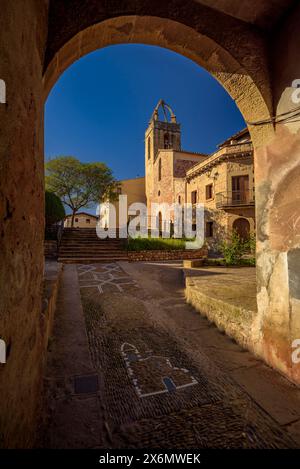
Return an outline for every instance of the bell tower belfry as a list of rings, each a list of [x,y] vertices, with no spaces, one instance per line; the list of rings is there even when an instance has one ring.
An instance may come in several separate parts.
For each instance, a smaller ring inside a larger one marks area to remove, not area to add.
[[[180,124],[177,122],[176,117],[170,106],[162,100],[160,100],[155,108],[150,120],[149,125],[145,133],[145,168],[146,190],[146,196],[148,201],[151,196],[153,191],[153,166],[157,158],[159,150],[174,150],[181,151],[181,133]]]

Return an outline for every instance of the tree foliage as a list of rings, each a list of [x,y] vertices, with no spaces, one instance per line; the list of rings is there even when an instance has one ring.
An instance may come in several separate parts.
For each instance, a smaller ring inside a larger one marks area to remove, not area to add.
[[[76,213],[83,207],[87,208],[108,198],[113,201],[117,195],[118,182],[114,179],[111,171],[105,164],[100,162],[92,163],[82,163],[77,158],[70,156],[59,156],[50,160],[46,164],[46,188],[56,194],[62,201],[67,206],[71,209],[73,218],[72,225]]]

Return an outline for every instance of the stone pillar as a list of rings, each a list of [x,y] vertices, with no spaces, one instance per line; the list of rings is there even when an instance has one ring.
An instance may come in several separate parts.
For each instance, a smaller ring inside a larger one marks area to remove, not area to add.
[[[48,1],[20,1],[2,0],[0,19],[0,79],[4,80],[6,85],[6,104],[0,104],[0,304],[0,337],[7,343],[7,364],[0,364],[0,447],[27,447],[32,445],[36,422],[37,408],[41,392],[43,353],[43,319],[41,315],[41,299],[43,272],[44,204],[43,137],[42,69],[47,32]]]
[[[258,302],[258,315],[253,329],[254,348],[268,363],[290,377],[294,381],[300,384],[300,365],[292,361],[293,341],[300,338],[300,127],[299,116],[286,120],[294,113],[282,115],[299,107],[300,103],[293,100],[297,94],[292,86],[293,81],[300,78],[300,63],[299,32],[300,8],[298,7],[277,29],[273,41],[274,51],[271,71],[275,113],[282,122],[275,125],[275,136],[256,151],[255,160],[255,175],[257,210],[256,214],[257,220],[258,251],[257,256]]]

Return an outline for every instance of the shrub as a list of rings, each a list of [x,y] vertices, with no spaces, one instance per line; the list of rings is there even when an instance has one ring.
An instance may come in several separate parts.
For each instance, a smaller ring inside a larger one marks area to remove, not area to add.
[[[127,250],[132,251],[157,250],[185,250],[185,239],[163,238],[143,238],[137,237],[139,238],[128,238]]]
[[[247,243],[247,247],[250,252],[253,256],[255,256],[256,250],[256,238],[255,234],[250,234]]]
[[[241,264],[241,260],[243,255],[249,250],[249,240],[242,240],[236,231],[233,231],[229,240],[223,241],[219,247],[224,257],[225,261],[227,265],[232,265]]]
[[[247,266],[255,267],[256,265],[256,258],[254,257],[248,257],[246,258],[242,258],[240,261],[240,265]]]
[[[64,219],[65,217],[65,210],[63,205],[60,199],[55,193],[48,191],[46,191],[45,196],[45,218],[46,228]]]

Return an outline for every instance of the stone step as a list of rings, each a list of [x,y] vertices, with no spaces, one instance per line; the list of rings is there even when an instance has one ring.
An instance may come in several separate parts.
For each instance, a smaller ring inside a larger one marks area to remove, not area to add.
[[[122,246],[115,246],[91,245],[73,245],[71,246],[66,244],[64,245],[60,245],[60,249],[87,249],[94,250],[92,249],[99,250],[118,250],[122,251],[126,250],[126,248]]]
[[[64,228],[63,233],[66,234],[78,234],[78,235],[90,233],[95,233],[98,231],[94,228],[90,229],[78,230],[65,230]],[[116,232],[117,233],[119,233],[118,229]]]
[[[113,243],[122,243],[126,242],[125,240],[113,239],[104,239],[104,240],[97,237],[71,238],[70,238],[63,236],[62,239],[62,241],[67,240],[65,241],[71,242],[71,241],[76,242],[80,242],[89,241],[94,242]]]
[[[71,257],[74,256],[96,256],[100,257],[101,256],[105,257],[114,256],[125,256],[129,255],[126,252],[118,251],[101,252],[87,251],[59,251],[59,256]]]
[[[68,239],[102,239],[99,237],[95,234],[77,236],[73,235],[65,235],[64,233],[63,238]],[[125,238],[110,237],[108,237],[101,240],[111,240],[120,241]]]
[[[71,249],[69,250],[76,249],[85,249],[94,250],[92,249],[99,250],[117,250],[122,251],[126,250],[125,247],[119,246],[113,246],[93,245],[92,246],[86,245],[76,245],[72,246],[65,244],[67,245],[60,245],[60,249]]]
[[[75,240],[82,240],[86,239],[103,241],[104,242],[123,242],[126,240],[123,238],[108,238],[102,239],[99,237],[95,235],[85,236],[67,236],[63,235],[62,238],[62,239]]]
[[[64,230],[63,233],[65,235],[81,235],[96,234],[97,232],[97,230],[96,229],[93,229],[89,230],[83,230],[75,231],[77,230],[69,231]],[[117,231],[114,232],[117,234],[119,234],[119,232]],[[107,232],[105,233],[109,233],[111,232]]]
[[[57,262],[68,264],[66,263],[85,264],[104,263],[108,263],[118,261],[126,261],[128,257],[118,257],[104,258],[86,257],[76,258],[72,257],[72,258],[59,257]]]
[[[127,255],[128,255],[126,251],[117,251],[99,252],[89,251],[85,252],[79,251],[67,251],[69,252],[63,251],[59,251],[59,256],[69,257],[76,256],[90,256],[101,257],[118,256],[127,257]]]
[[[67,251],[62,249],[63,250],[59,250],[59,255],[65,254],[66,256],[70,256],[76,254],[81,254],[84,256],[88,255],[103,256],[112,256],[116,254],[121,255],[119,256],[126,255],[127,255],[127,251],[91,251],[87,250],[83,251],[78,249],[79,250],[69,251],[71,250]]]
[[[102,239],[95,235],[85,236],[69,236],[63,235],[63,239],[67,239],[69,240],[74,239],[74,240],[91,239],[97,239],[101,240]],[[112,240],[119,241],[119,238],[105,238],[104,241],[107,240]]]
[[[60,262],[75,263],[86,262],[90,263],[95,262],[110,262],[116,260],[127,260],[126,240],[115,238],[100,239],[97,235],[95,228],[85,229],[71,229],[73,228],[64,230],[59,249],[59,254],[58,258]]]
[[[99,248],[104,249],[120,249],[122,250],[126,248],[126,245],[120,244],[109,244],[99,243],[91,244],[87,243],[75,244],[64,243],[59,245],[61,246],[59,247],[66,248],[82,248],[95,249]]]
[[[63,240],[61,243],[61,244],[72,245],[94,245],[113,246],[122,246],[126,244],[124,243],[118,243],[108,242],[94,241],[90,241],[74,242],[76,241],[68,242],[67,240]]]

